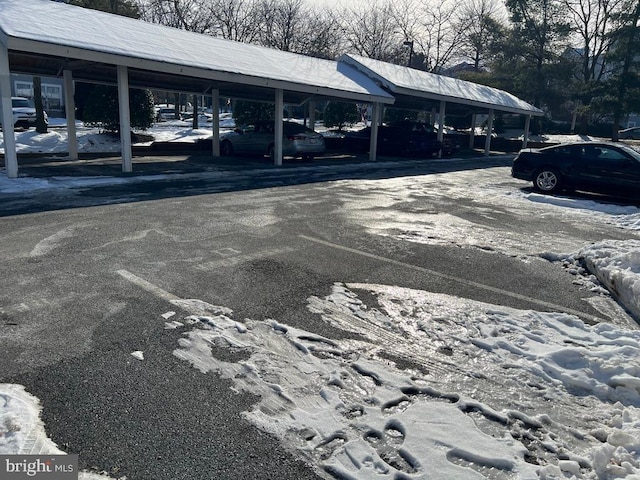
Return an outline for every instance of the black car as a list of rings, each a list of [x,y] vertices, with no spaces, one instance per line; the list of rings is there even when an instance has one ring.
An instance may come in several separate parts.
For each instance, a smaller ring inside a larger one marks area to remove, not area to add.
[[[564,190],[582,190],[596,192],[613,192],[638,194],[640,185],[640,153],[628,146],[609,143],[586,142],[582,143],[570,143],[537,149],[523,149],[514,159],[511,173],[514,178],[531,181],[535,189],[544,193],[554,193]]]
[[[430,128],[419,122],[398,122],[378,127],[377,152],[383,155],[391,155],[417,157],[422,156],[430,157],[442,153],[443,143],[437,140],[437,134]],[[371,134],[371,128],[367,127],[358,131],[345,133],[344,142],[346,149],[350,151],[363,153],[369,150]]]

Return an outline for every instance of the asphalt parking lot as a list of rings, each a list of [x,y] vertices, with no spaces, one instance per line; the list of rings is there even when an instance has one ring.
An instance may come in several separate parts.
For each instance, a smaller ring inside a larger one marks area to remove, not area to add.
[[[610,226],[577,224],[563,217],[534,219],[463,192],[470,182],[491,184],[496,171],[502,176],[495,181],[516,191],[523,186],[507,176],[510,157],[499,157],[422,161],[392,160],[372,166],[359,161],[336,165],[336,159],[275,169],[267,165],[228,169],[194,157],[192,163],[146,161],[165,177],[154,181],[58,188],[0,196],[0,264],[4,273],[0,281],[0,352],[0,382],[21,384],[41,400],[48,435],[65,450],[79,453],[82,467],[132,479],[265,478],[317,478],[318,472],[243,416],[258,401],[254,394],[234,390],[228,378],[196,370],[173,354],[184,332],[164,329],[165,320],[230,310],[236,320],[273,320],[331,338],[348,338],[353,335],[327,323],[307,308],[309,297],[328,295],[336,282],[395,285],[526,310],[565,311],[592,322],[605,318],[596,303],[585,301],[598,295],[580,288],[562,268],[537,256],[538,242],[551,250],[568,248],[604,237],[625,239],[633,236]],[[371,231],[371,217],[438,214],[447,220],[442,228],[453,225],[453,217],[464,219],[467,225],[454,241],[418,243]],[[521,249],[516,255],[485,246],[490,232]],[[231,362],[246,358],[244,350],[219,348],[215,353]],[[58,167],[24,165],[20,171],[36,178],[35,169]],[[474,237],[483,248],[466,246],[460,239]],[[409,180],[408,191],[399,191],[393,182]],[[84,177],[91,165],[81,165],[76,177]],[[143,350],[144,362],[130,355]],[[407,201],[422,197],[418,204]]]

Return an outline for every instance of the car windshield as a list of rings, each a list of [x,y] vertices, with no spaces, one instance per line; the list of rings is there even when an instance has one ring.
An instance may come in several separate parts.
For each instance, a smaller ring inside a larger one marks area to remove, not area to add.
[[[21,107],[33,108],[32,105],[28,99],[24,98],[16,98],[12,99],[12,107],[15,108],[23,108]]]

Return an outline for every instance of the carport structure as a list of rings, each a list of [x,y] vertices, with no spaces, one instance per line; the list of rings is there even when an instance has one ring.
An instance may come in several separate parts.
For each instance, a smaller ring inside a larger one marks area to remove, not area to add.
[[[494,111],[499,111],[516,114],[525,115],[525,131],[523,141],[523,149],[527,144],[531,117],[544,115],[541,110],[505,91],[466,81],[414,69],[354,55],[347,54],[340,57],[339,62],[351,66],[366,75],[393,95],[395,99],[394,108],[431,111],[437,113],[439,119],[438,140],[442,142],[444,131],[444,119],[447,112],[455,114],[472,114],[472,126],[475,125],[475,115],[484,113],[488,115],[487,132],[491,132],[493,127]],[[491,134],[486,134],[485,155],[490,153]],[[474,145],[474,129],[471,128],[470,147]]]
[[[122,149],[122,168],[124,172],[132,171],[132,150],[130,133],[129,88],[146,88],[213,96],[213,106],[218,106],[218,96],[275,103],[275,164],[282,163],[283,107],[285,103],[299,105],[307,103],[313,113],[315,101],[326,100],[370,103],[379,111],[379,104],[393,104],[393,97],[363,74],[345,64],[194,33],[47,0],[0,0],[0,89],[6,170],[9,178],[18,177],[18,165],[11,111],[10,72],[35,75],[64,77],[66,113],[69,136],[69,156],[77,159],[73,89],[73,80],[118,85]],[[213,156],[219,156],[218,109],[213,107]]]
[[[475,112],[487,112],[491,123],[494,109],[527,115],[527,130],[531,115],[543,115],[540,110],[503,91],[467,82],[351,55],[345,55],[336,62],[208,36],[48,0],[0,0],[0,92],[7,177],[18,177],[18,163],[11,111],[10,73],[63,77],[69,142],[69,158],[78,158],[73,91],[73,80],[118,85],[122,151],[122,170],[130,173],[133,169],[129,106],[129,88],[146,88],[211,96],[216,107],[220,96],[231,98],[275,103],[275,165],[282,164],[283,105],[309,105],[311,125],[316,101],[333,100],[371,104],[374,108],[370,144],[370,160],[376,159],[377,131],[383,106],[392,104],[400,108],[439,109],[440,118],[444,118],[446,107]],[[219,129],[218,109],[214,107],[212,155],[219,156]],[[444,124],[441,120],[438,136],[442,141]],[[489,151],[491,138],[488,134],[485,152]]]

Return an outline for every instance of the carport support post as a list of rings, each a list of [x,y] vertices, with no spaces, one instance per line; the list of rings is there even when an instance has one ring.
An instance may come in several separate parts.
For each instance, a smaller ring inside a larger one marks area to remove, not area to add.
[[[527,148],[528,139],[529,135],[530,127],[531,115],[527,115],[525,118],[525,124],[523,140],[522,148]]]
[[[276,89],[275,94],[275,126],[274,131],[275,135],[274,156],[274,164],[281,167],[283,159],[283,110],[283,89]]]
[[[493,127],[494,114],[494,110],[492,108],[489,112],[489,114],[487,124],[487,132],[485,142],[485,149],[484,154],[485,156],[489,156],[490,152],[491,142],[491,138]]]
[[[2,106],[2,118],[4,145],[4,152],[5,166],[8,178],[18,178],[18,168],[16,144],[12,110],[11,89],[8,50],[6,46],[0,42],[0,95]]]
[[[220,125],[219,104],[219,90],[215,89],[212,92],[212,157],[216,158],[220,156],[220,130],[219,123]]]
[[[378,129],[379,124],[380,122],[381,104],[379,103],[374,103],[372,110],[371,127],[371,131],[369,153],[369,160],[373,162],[377,160]]]
[[[72,71],[68,70],[64,70],[63,73],[64,85],[65,107],[67,127],[68,147],[69,158],[72,160],[78,160],[78,152],[77,135],[75,121],[74,85],[73,80]]]
[[[439,119],[438,121],[439,123],[437,135],[437,140],[442,143],[444,136],[444,126],[446,111],[446,102],[443,100],[441,100],[440,103]],[[438,153],[438,157],[441,158],[442,156],[442,147]]]
[[[122,171],[126,173],[132,172],[132,158],[131,135],[129,100],[129,93],[128,70],[126,66],[118,65],[117,68],[118,95],[119,101],[119,112],[122,162]]]

